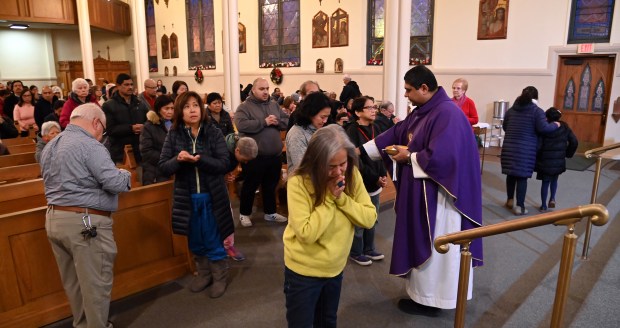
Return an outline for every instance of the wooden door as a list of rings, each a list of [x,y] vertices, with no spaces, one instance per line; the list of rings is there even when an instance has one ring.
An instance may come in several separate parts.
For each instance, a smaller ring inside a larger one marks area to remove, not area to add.
[[[558,69],[554,106],[562,111],[562,118],[571,128],[580,142],[580,149],[586,149],[601,146],[603,142],[609,104],[612,79],[614,69],[615,55],[606,55],[604,56],[572,56],[560,57]]]

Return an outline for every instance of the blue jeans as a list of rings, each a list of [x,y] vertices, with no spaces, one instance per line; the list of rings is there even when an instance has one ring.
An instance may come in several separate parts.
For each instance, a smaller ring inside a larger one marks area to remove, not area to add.
[[[355,229],[354,236],[350,253],[350,256],[354,257],[374,251],[375,251],[374,237],[375,233],[376,221],[372,228],[368,229],[363,228],[355,226],[354,229]],[[379,213],[380,199],[380,194],[376,194],[378,195],[370,196],[371,200],[374,205],[376,209],[377,213]]]
[[[224,248],[219,232],[216,220],[213,214],[210,194],[205,193],[191,195],[192,207],[189,229],[188,243],[190,251],[195,255],[200,256],[205,256],[211,261],[218,261],[226,258],[227,254]]]
[[[332,327],[336,327],[337,323],[337,313],[342,284],[343,274],[341,273],[334,277],[330,278],[309,277],[298,274],[285,267],[285,273],[284,290],[287,311],[286,316],[289,327],[293,328]]]
[[[555,199],[557,188],[557,184],[559,175],[557,175],[552,177],[551,176],[549,180],[544,180],[542,181],[541,192],[542,208],[547,208],[547,201],[548,189],[551,192],[550,199],[555,201]]]

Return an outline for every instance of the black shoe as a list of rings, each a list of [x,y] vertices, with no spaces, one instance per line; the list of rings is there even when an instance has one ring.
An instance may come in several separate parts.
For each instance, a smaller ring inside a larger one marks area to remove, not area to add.
[[[402,311],[408,314],[415,315],[421,315],[431,317],[437,317],[441,313],[441,309],[420,304],[410,299],[400,299],[398,303],[398,308]]]

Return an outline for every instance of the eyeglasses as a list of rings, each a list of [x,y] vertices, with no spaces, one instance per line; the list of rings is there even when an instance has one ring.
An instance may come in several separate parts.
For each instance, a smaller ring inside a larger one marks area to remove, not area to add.
[[[145,86],[145,88],[150,89],[157,89],[157,86]]]
[[[107,132],[105,125],[102,122],[101,120],[97,119],[98,123],[101,124],[102,130],[103,128],[102,136],[104,136],[108,133]]]
[[[374,105],[372,106],[364,106],[363,109],[370,109],[377,110],[378,108],[378,106]]]

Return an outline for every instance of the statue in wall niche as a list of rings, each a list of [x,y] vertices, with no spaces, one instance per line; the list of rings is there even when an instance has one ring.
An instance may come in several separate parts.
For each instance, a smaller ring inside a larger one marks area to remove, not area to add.
[[[316,64],[316,73],[324,73],[324,61],[321,59],[317,59]]]
[[[165,66],[165,68],[164,72],[165,76],[169,76],[169,70],[168,66]]]
[[[343,60],[341,58],[337,58],[335,61],[334,72],[337,73],[342,73],[343,71]]]
[[[177,76],[177,67],[175,66],[173,66],[173,76]]]

